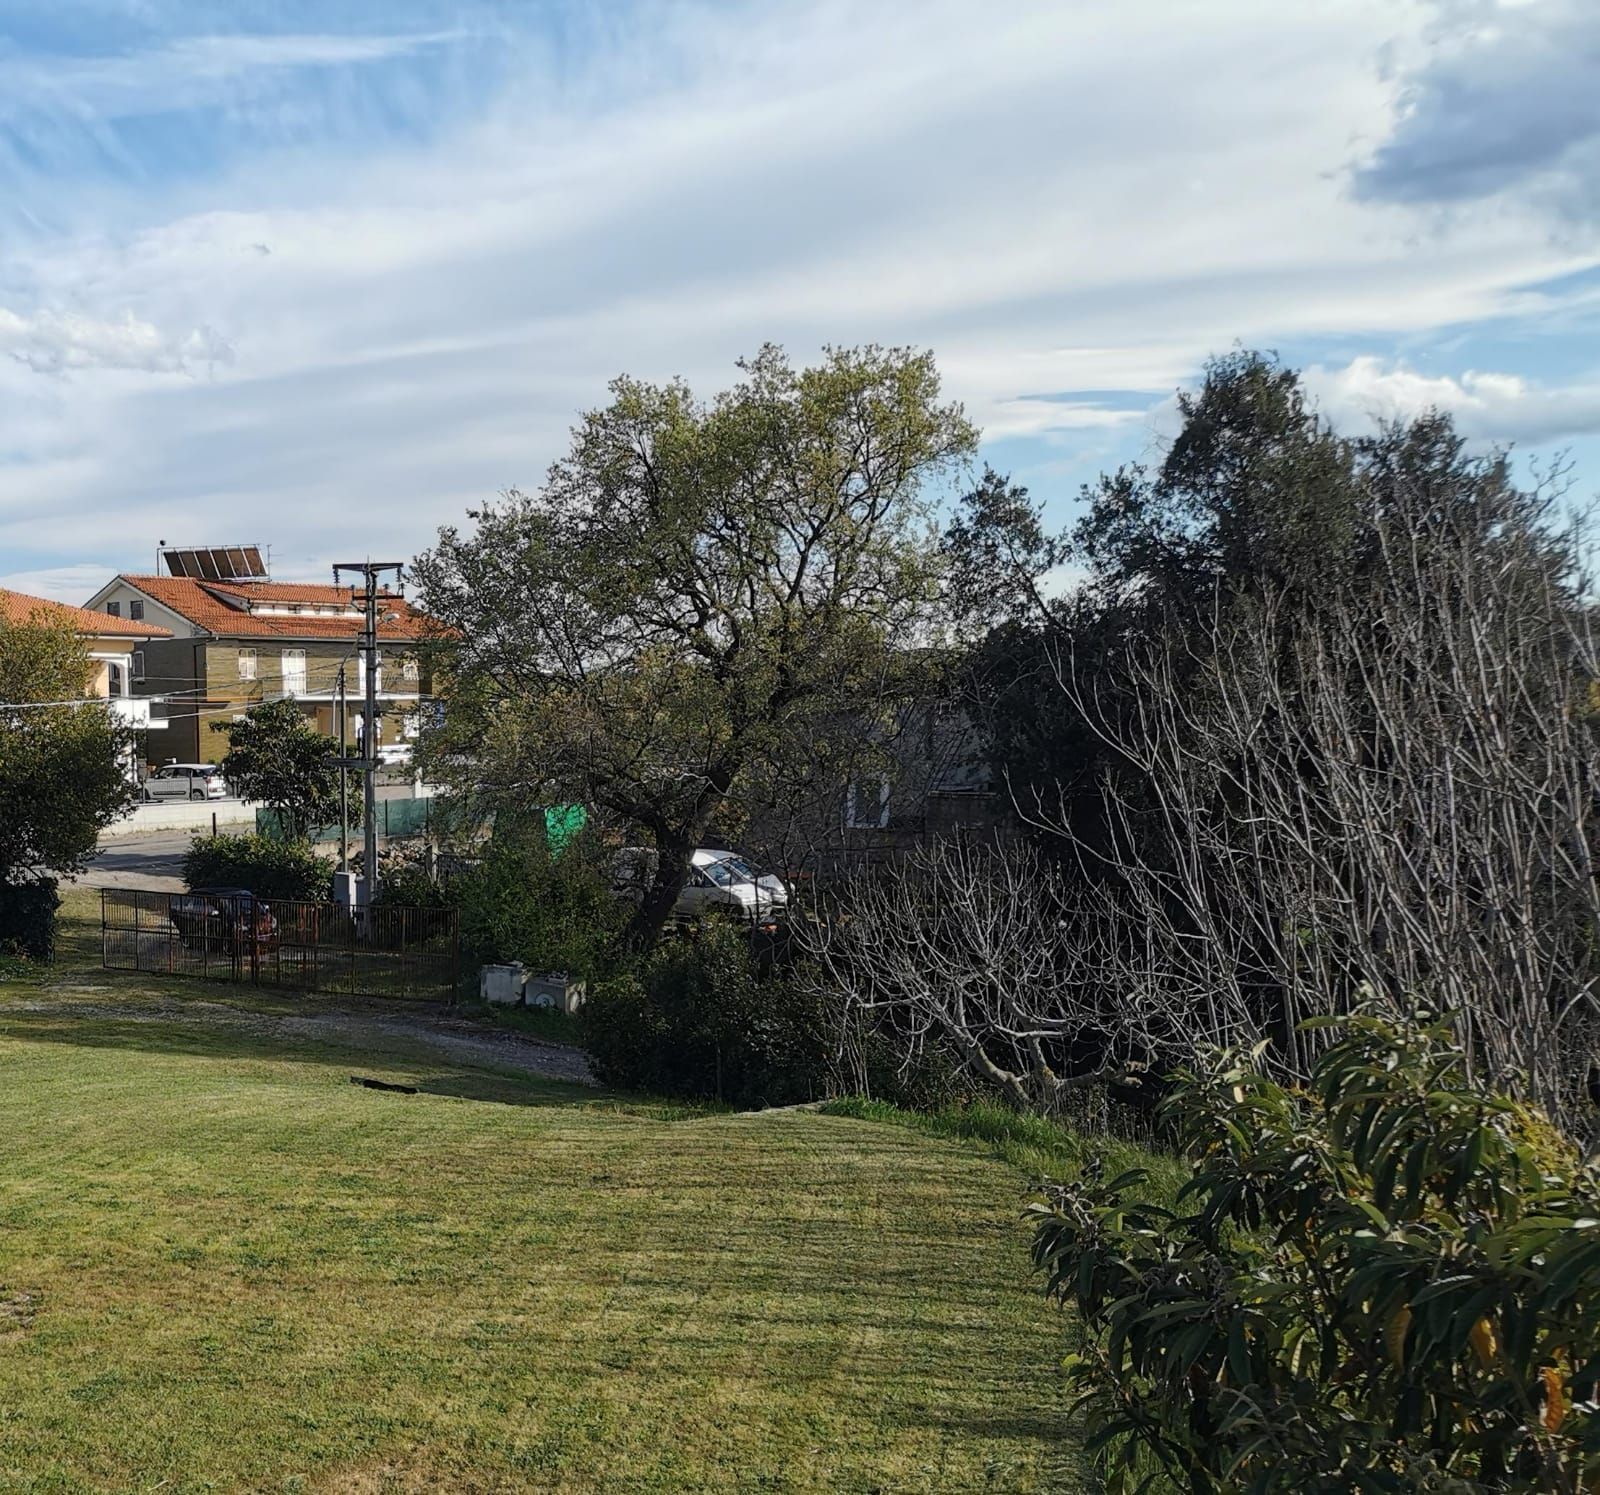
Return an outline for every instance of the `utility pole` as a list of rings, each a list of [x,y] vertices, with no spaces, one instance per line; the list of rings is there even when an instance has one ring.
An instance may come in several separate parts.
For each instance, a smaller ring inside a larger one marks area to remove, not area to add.
[[[368,562],[336,564],[332,569],[336,586],[342,572],[359,572],[363,579],[365,611],[364,627],[360,637],[359,650],[365,662],[365,710],[360,764],[364,779],[364,867],[361,903],[370,906],[378,892],[376,812],[376,736],[378,659],[378,631],[381,620],[379,614],[379,577],[383,572],[394,571],[397,589],[404,571],[401,563]]]
[[[347,730],[346,674],[348,662],[348,657],[340,661],[337,679],[337,692],[339,728],[340,794],[340,856],[339,871],[346,874],[349,870],[348,803]]]

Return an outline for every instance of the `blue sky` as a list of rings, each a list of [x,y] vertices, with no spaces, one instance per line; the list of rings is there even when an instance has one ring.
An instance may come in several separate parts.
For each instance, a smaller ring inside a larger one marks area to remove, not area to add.
[[[1479,443],[1512,443],[1535,460],[1570,452],[1583,493],[1600,488],[1600,12],[1592,0],[1032,0],[761,0],[757,3],[434,3],[430,0],[0,0],[0,582],[80,602],[113,570],[148,567],[156,543],[270,543],[278,575],[319,576],[333,559],[414,554],[440,526],[508,486],[535,487],[579,410],[600,402],[611,375],[683,376],[708,393],[731,381],[734,360],[770,338],[805,359],[828,341],[927,345],[987,436],[985,458],[1030,484],[1064,522],[1099,469],[1156,453],[1171,427],[1172,396],[1214,351],[1267,346],[1303,368],[1324,411],[1349,427],[1439,404]]]

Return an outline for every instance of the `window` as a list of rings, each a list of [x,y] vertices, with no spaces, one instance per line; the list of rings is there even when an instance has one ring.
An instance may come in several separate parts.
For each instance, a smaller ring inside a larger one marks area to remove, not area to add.
[[[124,673],[121,666],[115,663],[109,663],[107,669],[107,677],[108,683],[107,692],[109,697],[118,698],[125,695]]]
[[[411,683],[416,683],[419,679],[419,661],[414,657],[408,657],[403,662],[402,671],[404,680]]]
[[[753,884],[756,880],[754,872],[741,858],[729,855],[696,870],[702,873],[709,882],[718,886],[726,887],[741,883]]]
[[[357,691],[358,695],[364,695],[366,689],[367,673],[367,654],[363,652],[357,656],[358,669],[357,676]],[[383,689],[383,668],[381,651],[377,655],[377,662],[374,680],[374,690],[380,693]]]
[[[120,617],[120,602],[114,601],[108,601],[105,605],[105,611],[109,616],[116,617]]]
[[[130,660],[130,677],[133,682],[142,683],[145,679],[145,660],[144,651],[136,650],[131,653]]]
[[[258,659],[257,651],[253,649],[240,649],[238,652],[237,673],[240,681],[252,681],[257,679]]]
[[[128,606],[128,618],[135,621],[142,621],[144,617],[144,605],[142,600],[130,600]]]
[[[306,693],[306,655],[304,649],[287,649],[282,652],[281,661],[283,694],[287,696],[298,696]]]
[[[862,781],[852,780],[848,786],[846,798],[846,825],[855,829],[885,829],[889,823],[890,783],[886,778]]]

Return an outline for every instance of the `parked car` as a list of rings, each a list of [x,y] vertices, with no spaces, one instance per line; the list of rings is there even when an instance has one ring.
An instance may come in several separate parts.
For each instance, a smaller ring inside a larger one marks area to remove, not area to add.
[[[778,876],[758,874],[742,857],[733,851],[700,848],[693,851],[688,879],[672,910],[676,918],[695,918],[710,914],[731,915],[754,922],[781,920],[787,913],[790,899],[788,886]],[[637,900],[653,878],[658,853],[648,848],[625,848],[616,855],[613,885],[619,894]]]
[[[146,780],[143,786],[143,798],[148,802],[171,799],[200,801],[225,798],[228,788],[217,765],[208,763],[192,763],[182,764],[173,762],[162,766]]]
[[[169,916],[184,946],[246,951],[253,945],[258,953],[276,949],[279,937],[278,922],[269,905],[249,890],[241,887],[197,888],[173,898],[169,906]]]

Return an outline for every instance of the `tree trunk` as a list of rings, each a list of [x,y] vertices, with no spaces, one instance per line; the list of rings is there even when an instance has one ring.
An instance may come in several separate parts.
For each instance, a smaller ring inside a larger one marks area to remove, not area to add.
[[[658,846],[658,859],[654,876],[625,932],[624,941],[628,948],[637,953],[646,953],[656,944],[688,879],[690,863],[695,842]]]

